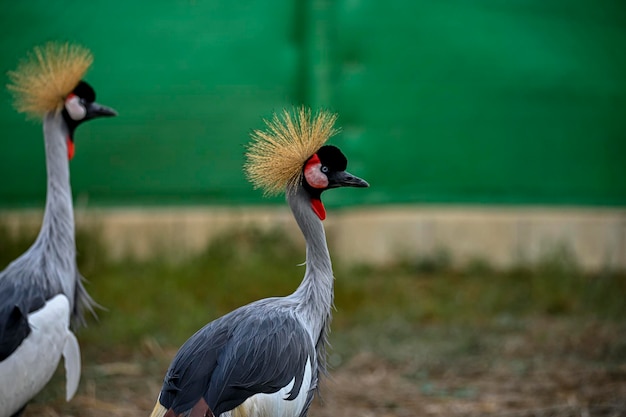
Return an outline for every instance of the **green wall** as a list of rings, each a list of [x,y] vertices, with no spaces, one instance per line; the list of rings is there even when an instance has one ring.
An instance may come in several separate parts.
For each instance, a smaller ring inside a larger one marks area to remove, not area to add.
[[[99,0],[86,2],[60,1],[3,2],[0,18],[0,69],[3,81],[27,50],[49,40],[74,40],[92,49],[96,60],[86,79],[97,89],[98,101],[118,109],[118,118],[97,120],[80,127],[76,134],[76,155],[71,164],[74,195],[79,205],[224,204],[282,202],[280,197],[267,201],[247,183],[240,169],[250,130],[263,127],[262,120],[283,107],[301,103],[337,110],[342,131],[333,141],[348,154],[350,170],[371,182],[372,189],[327,194],[329,205],[441,202],[445,203],[626,205],[626,5],[621,0],[579,1],[436,0],[252,1],[157,0],[150,2]],[[12,110],[8,91],[0,91],[0,207],[41,206],[45,196],[45,173],[41,127]]]

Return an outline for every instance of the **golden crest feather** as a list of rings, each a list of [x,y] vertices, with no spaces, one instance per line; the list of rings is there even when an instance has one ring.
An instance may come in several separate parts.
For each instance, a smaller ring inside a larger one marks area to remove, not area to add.
[[[317,112],[313,118],[310,108],[300,107],[291,111],[283,110],[281,116],[274,114],[272,120],[265,120],[266,131],[255,130],[251,135],[252,141],[248,147],[247,160],[244,167],[247,177],[255,187],[263,189],[265,195],[275,195],[286,189],[292,189],[302,182],[302,170],[305,162],[321,148],[329,138],[337,132],[333,126],[338,115],[322,110]]]
[[[28,54],[26,59],[21,61],[16,70],[7,72],[12,83],[6,86],[12,93],[14,97],[14,106],[17,111],[25,113],[33,117],[41,117],[48,112],[59,111],[62,107],[65,99],[79,83],[93,62],[93,56],[89,50],[79,45],[67,43],[50,42],[42,46],[37,46]]]

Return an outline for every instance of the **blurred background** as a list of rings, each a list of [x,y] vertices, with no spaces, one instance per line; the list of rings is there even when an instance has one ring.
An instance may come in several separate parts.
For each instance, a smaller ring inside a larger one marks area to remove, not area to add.
[[[624,323],[626,285],[626,6],[621,0],[579,1],[409,1],[323,0],[227,1],[48,1],[2,2],[0,17],[0,72],[3,80],[32,47],[54,40],[76,42],[91,49],[96,61],[85,78],[95,88],[98,102],[115,108],[120,116],[83,125],[76,132],[76,155],[71,164],[81,270],[90,279],[89,291],[107,310],[80,335],[87,367],[78,399],[65,405],[59,383],[45,391],[32,409],[50,415],[132,415],[150,409],[166,367],[176,348],[202,324],[253,299],[292,292],[302,276],[303,242],[281,197],[265,198],[247,182],[241,169],[250,132],[277,111],[300,104],[338,112],[340,133],[330,140],[347,154],[350,171],[371,183],[369,190],[339,190],[324,195],[329,214],[326,224],[337,277],[333,369],[336,381],[310,415],[497,415],[506,411],[531,416],[550,408],[558,415],[626,413],[626,343]],[[41,126],[14,111],[6,87],[0,94],[0,234],[0,268],[28,247],[39,228],[45,197],[45,165]]]

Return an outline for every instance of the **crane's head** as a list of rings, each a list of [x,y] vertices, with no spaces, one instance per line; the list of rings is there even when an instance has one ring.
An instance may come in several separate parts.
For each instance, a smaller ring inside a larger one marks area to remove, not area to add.
[[[73,143],[73,133],[76,127],[84,121],[103,116],[112,116],[116,115],[114,110],[98,105],[95,101],[95,91],[82,79],[93,61],[93,56],[89,50],[79,45],[64,43],[51,42],[41,46],[35,47],[19,65],[15,71],[9,71],[8,75],[12,83],[7,86],[14,96],[14,105],[18,112],[22,112],[33,118],[40,118],[49,113],[57,114],[61,113],[69,129],[69,136],[67,140],[69,159],[73,157],[74,148]]]
[[[321,200],[321,193],[326,190],[333,188],[344,187],[368,187],[369,185],[366,181],[351,174],[346,171],[347,165],[347,159],[338,147],[330,145],[325,145],[306,161],[303,167],[303,176],[302,185],[309,193],[311,197],[311,204],[314,211],[321,220],[325,220],[325,210]]]
[[[271,121],[266,121],[267,131],[253,131],[252,142],[248,149],[247,160],[245,166],[246,174],[255,187],[264,189],[266,194],[277,194],[285,189],[287,193],[292,193],[302,186],[310,195],[312,208],[322,221],[325,217],[325,211],[320,197],[322,192],[328,189],[346,186],[359,187],[367,187],[369,183],[346,172],[347,159],[336,146],[325,145],[326,141],[336,132],[333,126],[337,115],[324,111],[319,111],[313,118],[309,109],[301,107],[293,111],[284,110],[280,118],[276,113]]]
[[[68,154],[68,158],[72,160],[74,153],[74,132],[77,126],[86,121],[100,117],[108,117],[117,115],[116,111],[108,107],[99,104],[95,102],[96,95],[94,89],[86,82],[81,80],[78,84],[65,99],[62,113],[65,121],[68,127],[69,133],[67,140]]]

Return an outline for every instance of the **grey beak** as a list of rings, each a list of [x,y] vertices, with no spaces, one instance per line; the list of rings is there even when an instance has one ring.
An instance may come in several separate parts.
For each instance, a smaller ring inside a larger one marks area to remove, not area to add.
[[[369,187],[369,183],[362,179],[351,174],[346,171],[341,172],[336,174],[332,180],[332,186],[337,187],[351,187],[364,188]]]
[[[87,111],[87,118],[106,117],[117,116],[118,113],[113,109],[99,104],[94,102],[88,106]]]

